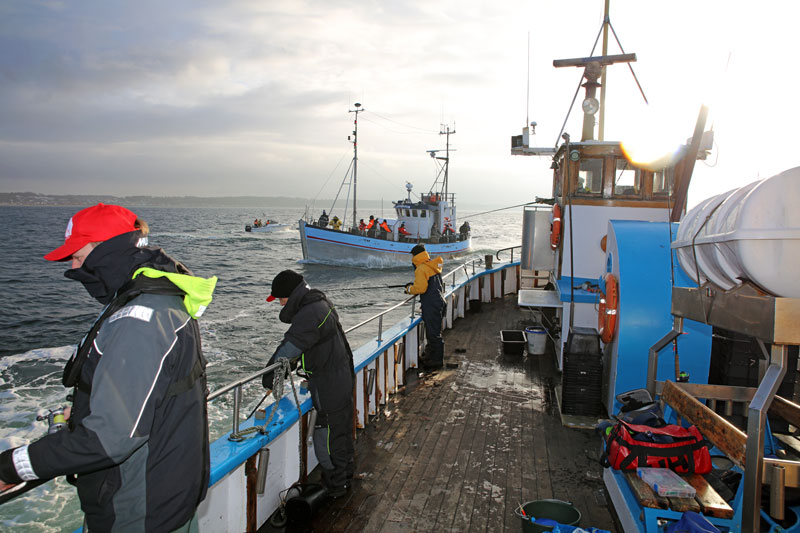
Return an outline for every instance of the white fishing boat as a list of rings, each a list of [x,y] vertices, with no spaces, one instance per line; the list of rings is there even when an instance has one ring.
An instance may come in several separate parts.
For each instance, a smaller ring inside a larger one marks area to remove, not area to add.
[[[471,230],[468,222],[458,226],[455,195],[448,190],[450,147],[450,136],[456,132],[447,127],[439,133],[446,136],[446,147],[442,155],[438,149],[429,151],[430,156],[439,164],[437,176],[430,190],[412,199],[413,185],[406,183],[406,199],[394,202],[394,217],[380,220],[363,216],[359,218],[357,204],[357,179],[358,157],[357,147],[358,113],[363,112],[361,104],[355,103],[355,117],[352,143],[355,151],[350,170],[344,179],[352,191],[352,215],[348,221],[347,207],[342,212],[342,217],[335,228],[328,225],[327,214],[321,221],[308,217],[300,220],[298,226],[301,238],[303,259],[308,262],[338,265],[354,265],[372,267],[388,267],[408,264],[408,254],[416,244],[423,243],[430,255],[451,259],[465,254],[470,250]]]

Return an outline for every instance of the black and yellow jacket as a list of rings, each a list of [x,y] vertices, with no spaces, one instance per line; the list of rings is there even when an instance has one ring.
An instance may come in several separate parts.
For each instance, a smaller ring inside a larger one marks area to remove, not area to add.
[[[301,283],[291,293],[286,304],[281,310],[279,318],[282,322],[291,324],[278,348],[270,359],[268,365],[273,363],[278,358],[285,358],[298,363],[309,377],[309,386],[314,406],[320,412],[333,412],[350,405],[354,383],[353,355],[333,305],[321,291],[311,288],[305,283]],[[270,389],[272,385],[272,372],[264,376],[264,385]]]

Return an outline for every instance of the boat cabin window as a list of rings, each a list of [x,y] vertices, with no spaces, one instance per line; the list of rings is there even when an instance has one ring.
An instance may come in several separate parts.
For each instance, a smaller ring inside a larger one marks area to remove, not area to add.
[[[641,196],[641,173],[631,165],[625,158],[616,160],[616,170],[614,178],[614,196]]]
[[[602,191],[603,159],[599,158],[585,158],[580,161],[577,181],[576,194],[581,195],[600,195]]]
[[[653,195],[669,195],[673,188],[674,171],[671,169],[667,171],[660,171],[655,173],[653,179]]]
[[[411,212],[413,217],[417,217],[417,210],[412,210]]]
[[[421,210],[420,213],[421,217],[424,218],[426,217],[426,213],[428,213],[424,210]]]

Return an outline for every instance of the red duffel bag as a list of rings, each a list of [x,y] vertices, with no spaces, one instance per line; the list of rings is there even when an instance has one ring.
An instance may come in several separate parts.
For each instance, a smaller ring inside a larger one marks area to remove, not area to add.
[[[669,468],[677,473],[696,474],[705,474],[711,471],[712,466],[709,450],[709,442],[705,440],[694,425],[686,428],[676,425],[668,425],[658,428],[647,426],[630,424],[620,420],[610,430],[606,438],[606,444],[602,459],[603,466],[621,470],[631,470],[640,467],[650,467]]]

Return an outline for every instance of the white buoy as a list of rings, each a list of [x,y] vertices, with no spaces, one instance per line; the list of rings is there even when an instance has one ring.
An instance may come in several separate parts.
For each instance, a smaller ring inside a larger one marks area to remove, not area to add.
[[[680,264],[689,277],[701,284],[709,282],[727,291],[748,280],[774,296],[800,298],[800,197],[800,166],[777,175],[716,196],[703,201],[684,216],[672,246],[676,251]]]

